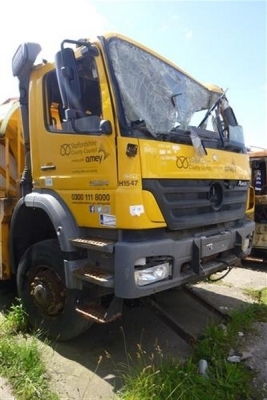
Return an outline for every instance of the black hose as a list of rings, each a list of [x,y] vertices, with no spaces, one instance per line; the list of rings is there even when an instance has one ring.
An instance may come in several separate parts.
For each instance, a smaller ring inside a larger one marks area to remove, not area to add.
[[[209,277],[206,279],[210,282],[215,282],[219,281],[227,276],[232,269],[233,267],[230,266],[229,263],[223,260],[217,260],[220,261],[222,263],[227,265],[227,269],[225,273],[225,274],[220,277],[216,279],[212,279]]]

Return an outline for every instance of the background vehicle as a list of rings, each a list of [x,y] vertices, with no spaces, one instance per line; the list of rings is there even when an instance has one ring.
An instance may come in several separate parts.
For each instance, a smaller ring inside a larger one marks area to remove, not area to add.
[[[109,34],[90,41],[64,40],[53,64],[45,61],[34,66],[41,47],[34,43],[21,44],[13,58],[13,75],[19,79],[20,102],[12,100],[3,105],[0,137],[2,154],[0,214],[1,228],[1,279],[16,279],[19,294],[32,325],[43,329],[49,336],[66,340],[76,336],[94,321],[103,323],[111,321],[121,315],[124,299],[139,298],[204,278],[236,264],[251,251],[254,222],[246,218],[250,177],[250,167],[242,132],[224,92],[215,85],[203,85],[173,64],[141,45],[118,34]]]
[[[252,184],[254,188],[255,194],[255,206],[254,217],[256,225],[253,240],[253,244],[252,255],[263,255],[266,260],[267,258],[267,150],[261,150],[257,149],[257,150],[249,152],[250,161],[251,165],[251,178]]]

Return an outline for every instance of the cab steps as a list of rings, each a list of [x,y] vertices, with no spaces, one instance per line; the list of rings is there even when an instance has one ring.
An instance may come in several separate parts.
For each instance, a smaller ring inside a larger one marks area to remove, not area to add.
[[[108,323],[114,321],[119,318],[122,314],[123,300],[122,298],[114,297],[109,306],[106,308],[99,304],[89,301],[84,300],[76,307],[76,311],[81,314],[87,319],[91,320],[97,323]]]
[[[80,268],[73,271],[73,276],[84,281],[85,281],[96,284],[103,287],[112,288],[114,287],[114,276],[110,273],[106,271],[102,270],[98,268],[89,266],[85,266],[85,267]]]
[[[93,238],[75,238],[70,240],[70,243],[75,247],[79,247],[91,250],[93,250],[108,253],[113,253],[114,251],[114,247],[116,242],[109,240],[105,239]]]

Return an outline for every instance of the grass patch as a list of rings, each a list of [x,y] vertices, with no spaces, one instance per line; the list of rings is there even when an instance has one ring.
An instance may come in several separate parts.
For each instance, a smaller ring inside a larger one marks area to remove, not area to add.
[[[9,311],[4,314],[4,319],[1,325],[1,335],[2,337],[3,333],[10,334],[16,334],[20,332],[25,333],[28,329],[27,316],[23,308],[21,303],[18,299],[16,304],[12,304]]]
[[[58,396],[49,390],[49,378],[47,375],[45,365],[42,358],[38,343],[38,334],[27,336],[27,327],[26,316],[20,303],[12,306],[10,311],[1,319],[0,332],[0,375],[7,379],[13,390],[14,394],[18,400],[59,400]]]
[[[242,363],[231,363],[227,359],[232,348],[238,348],[239,332],[250,332],[253,328],[253,323],[262,319],[267,314],[267,307],[263,304],[252,304],[233,312],[231,320],[226,326],[211,325],[207,327],[202,338],[195,346],[189,359],[183,363],[159,354],[147,356],[139,345],[137,360],[130,367],[130,363],[120,372],[125,386],[119,392],[120,399],[125,400],[235,400],[241,400],[261,398],[255,391],[251,384],[254,374]],[[208,367],[205,374],[201,374],[199,370],[199,362],[202,358],[207,361]]]
[[[255,302],[262,303],[266,305],[267,305],[267,287],[260,289],[255,289],[247,288],[243,289],[243,293],[247,295],[252,298]]]

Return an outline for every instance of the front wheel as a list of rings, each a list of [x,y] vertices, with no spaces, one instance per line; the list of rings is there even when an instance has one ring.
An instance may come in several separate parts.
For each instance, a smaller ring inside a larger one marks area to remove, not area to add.
[[[72,339],[87,329],[91,323],[80,315],[75,309],[80,297],[80,291],[67,288],[65,284],[64,262],[57,239],[50,239],[35,244],[26,250],[19,263],[17,274],[17,284],[18,294],[21,299],[23,307],[28,316],[29,324],[36,329],[40,329],[44,334],[51,338],[64,341]]]

